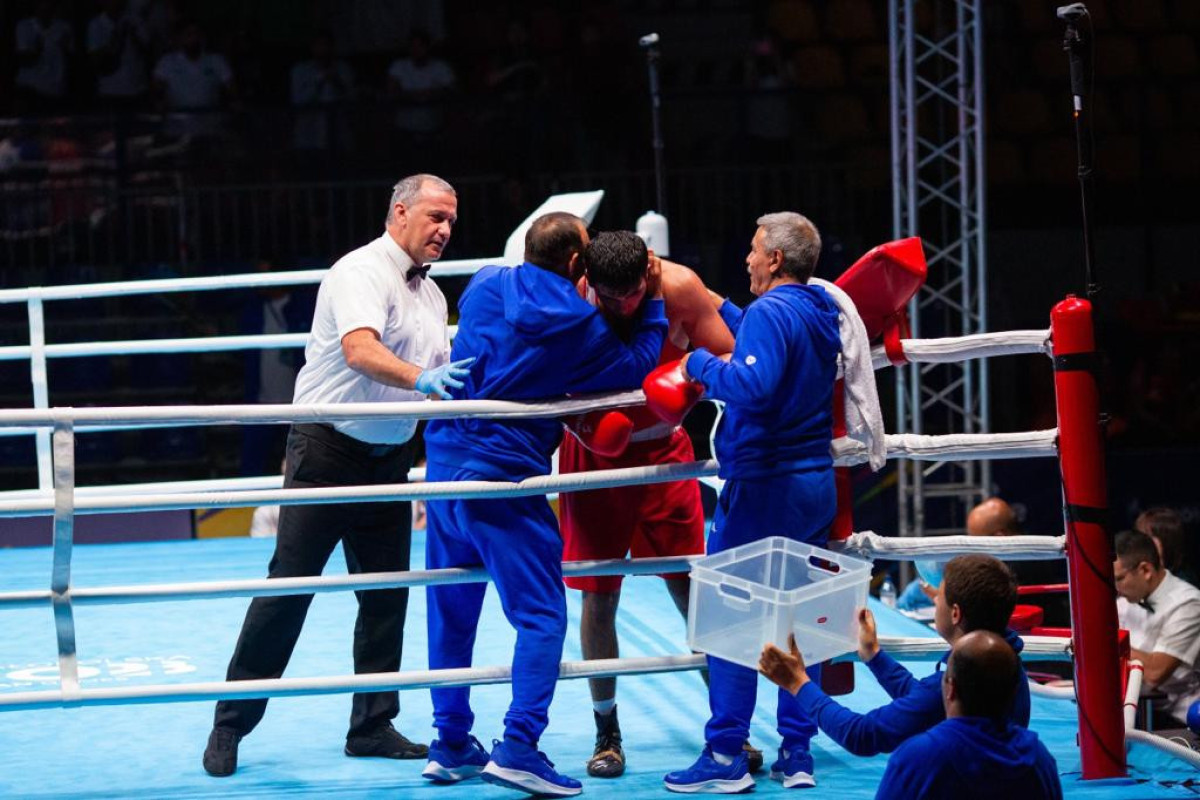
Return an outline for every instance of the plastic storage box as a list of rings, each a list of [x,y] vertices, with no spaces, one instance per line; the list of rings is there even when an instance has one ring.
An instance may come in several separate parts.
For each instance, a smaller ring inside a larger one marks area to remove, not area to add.
[[[765,643],[774,643],[786,650],[788,633],[794,632],[806,664],[811,665],[857,649],[857,611],[866,605],[872,563],[781,537],[771,537],[697,560],[692,566],[688,628],[688,645],[695,650],[755,669]]]

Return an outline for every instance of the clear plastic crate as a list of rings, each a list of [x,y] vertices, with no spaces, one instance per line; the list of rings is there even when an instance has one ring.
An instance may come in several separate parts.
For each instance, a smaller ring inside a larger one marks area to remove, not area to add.
[[[811,665],[857,649],[857,611],[866,605],[872,563],[782,537],[770,537],[698,560],[692,565],[687,644],[695,650],[755,669],[765,643],[773,643],[786,650],[788,634],[794,632],[806,664]]]

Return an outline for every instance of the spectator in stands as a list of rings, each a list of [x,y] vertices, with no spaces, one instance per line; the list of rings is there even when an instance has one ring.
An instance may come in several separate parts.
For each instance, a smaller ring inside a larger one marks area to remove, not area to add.
[[[67,75],[69,60],[75,48],[74,35],[70,26],[58,13],[58,4],[52,0],[37,0],[33,15],[18,21],[15,31],[15,59],[18,68],[15,81],[16,97],[19,112],[43,112],[59,110],[67,91]]]
[[[308,332],[316,302],[311,287],[272,286],[259,288],[243,307],[239,321],[239,331],[245,335]],[[246,402],[264,404],[288,404],[292,402],[296,375],[304,359],[302,348],[289,347],[245,350],[244,366]],[[283,456],[287,432],[286,425],[242,425],[242,475],[258,476],[267,474]],[[257,272],[270,272],[276,268],[272,258],[262,258],[256,266]]]
[[[218,135],[224,130],[221,111],[234,97],[234,75],[223,55],[206,52],[204,33],[198,23],[189,20],[182,28],[179,48],[164,55],[155,66],[153,73],[155,87],[161,108],[169,112],[178,112],[167,127],[168,134],[195,138]]]
[[[1131,655],[1144,663],[1144,690],[1157,690],[1166,694],[1166,699],[1153,701],[1155,717],[1168,717],[1171,725],[1180,726],[1185,722],[1189,705],[1200,697],[1200,590],[1175,576],[1162,566],[1154,540],[1138,531],[1124,531],[1117,535],[1115,542],[1114,580],[1118,595],[1117,606],[1120,627],[1129,630],[1132,648]]]
[[[1172,574],[1185,580],[1193,585],[1197,585],[1197,576],[1191,565],[1187,564],[1185,559],[1186,543],[1183,521],[1177,511],[1163,507],[1155,507],[1143,511],[1137,518],[1134,524],[1134,529],[1152,538],[1157,549],[1163,568],[1170,570]]]
[[[127,9],[125,0],[104,0],[102,12],[90,20],[87,31],[87,50],[96,81],[96,97],[107,107],[134,108],[143,100],[148,88],[146,56],[150,45],[149,33],[142,18]]]
[[[416,144],[425,144],[432,140],[443,125],[443,114],[440,105],[456,85],[455,73],[447,62],[433,55],[433,44],[429,35],[422,30],[415,30],[410,34],[408,55],[393,62],[388,69],[388,90],[390,97],[404,104],[395,117],[395,126]]]
[[[352,70],[346,62],[334,57],[332,38],[328,34],[320,33],[311,41],[310,58],[297,63],[292,67],[290,79],[290,97],[292,105],[298,109],[293,136],[294,147],[301,151],[346,149],[351,145],[350,132],[344,116],[344,110],[337,107],[351,99],[354,91],[354,79]]]
[[[790,62],[785,59],[777,36],[765,36],[752,42],[745,66],[745,82],[748,89],[746,112],[743,117],[746,126],[747,150],[756,160],[775,161],[791,156],[793,128],[790,90],[795,82]]]

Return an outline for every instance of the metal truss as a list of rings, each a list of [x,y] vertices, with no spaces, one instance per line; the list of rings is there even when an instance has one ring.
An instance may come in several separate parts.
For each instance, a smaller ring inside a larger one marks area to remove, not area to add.
[[[889,0],[889,17],[893,187],[893,224],[895,237],[920,236],[928,259],[928,282],[908,306],[913,338],[967,335],[986,332],[985,194],[982,0]],[[915,364],[896,369],[897,430],[916,433],[989,432],[988,377],[986,359],[956,364]],[[961,531],[967,509],[987,495],[991,480],[989,462],[947,462],[899,464],[899,533],[905,537]]]

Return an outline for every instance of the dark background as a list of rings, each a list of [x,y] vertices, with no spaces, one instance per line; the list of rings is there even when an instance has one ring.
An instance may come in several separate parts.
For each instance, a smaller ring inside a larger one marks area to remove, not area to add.
[[[654,30],[662,35],[662,99],[672,257],[695,268],[713,288],[749,300],[742,260],[759,213],[787,208],[810,215],[827,241],[819,275],[832,279],[866,249],[892,237],[888,100],[887,5],[867,0],[695,0],[550,2],[168,2],[129,3],[156,31],[146,55],[149,70],[189,19],[203,27],[209,52],[224,54],[234,74],[232,96],[211,114],[217,133],[187,140],[174,131],[153,94],[117,108],[95,94],[96,67],[86,54],[87,24],[102,6],[91,2],[53,3],[77,41],[63,98],[33,101],[15,89],[14,30],[35,4],[0,4],[0,232],[0,286],[9,287],[251,271],[265,258],[277,269],[322,267],[379,233],[391,183],[412,171],[437,171],[459,188],[460,220],[446,258],[498,255],[510,230],[552,191],[606,190],[596,226],[629,228],[655,201],[646,62],[636,37]],[[1194,187],[1200,174],[1200,5],[1192,0],[1092,0],[1096,37],[1096,247],[1114,501],[1120,526],[1138,508],[1166,502],[1194,521],[1200,418],[1194,363],[1200,347],[1199,221]],[[990,329],[1046,328],[1052,303],[1083,288],[1079,192],[1066,60],[1054,1],[1002,0],[984,3]],[[249,395],[242,354],[52,360],[50,378],[52,406],[240,402]],[[228,291],[47,304],[48,340],[59,342],[239,333],[257,294]],[[79,437],[80,483],[234,476],[244,467],[240,430],[219,428],[91,434]],[[991,361],[993,428],[1000,431],[1054,426],[1052,378],[1046,358],[1019,357]],[[336,55],[354,71],[353,91],[333,105],[298,110],[289,99],[289,75],[318,33],[330,34]],[[389,90],[386,73],[421,28],[456,75],[455,87],[425,106]],[[997,466],[997,490],[1027,508],[1027,528],[1059,528],[1057,475],[1048,461],[1035,467]],[[35,486],[31,440],[0,437],[0,486]],[[859,475],[864,520],[891,531],[895,496],[885,477]],[[0,361],[0,406],[30,407],[27,363]],[[0,345],[27,344],[25,308],[1,305]],[[321,148],[297,149],[297,120],[316,113],[330,132]],[[945,29],[947,4],[917,3],[917,18],[925,31]],[[395,122],[413,111],[435,113],[435,129],[415,134]],[[461,281],[444,285],[453,302]]]

